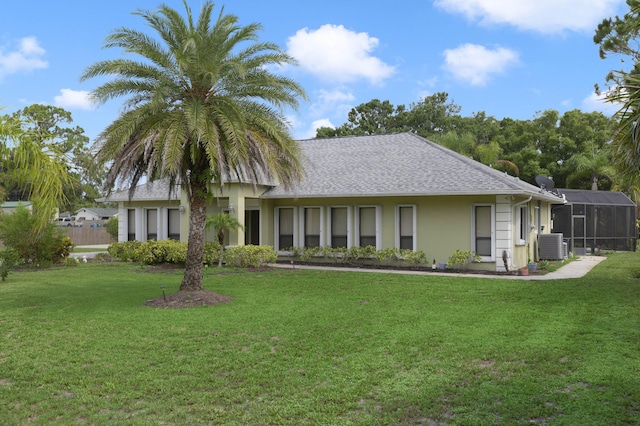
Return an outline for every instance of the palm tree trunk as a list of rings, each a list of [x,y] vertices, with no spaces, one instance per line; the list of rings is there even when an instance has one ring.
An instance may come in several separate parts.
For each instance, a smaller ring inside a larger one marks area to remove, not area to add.
[[[181,291],[195,291],[203,289],[203,267],[204,245],[206,218],[206,201],[205,196],[206,190],[205,186],[201,188],[192,184],[190,203],[190,221],[188,239],[187,253],[184,276],[180,288]]]

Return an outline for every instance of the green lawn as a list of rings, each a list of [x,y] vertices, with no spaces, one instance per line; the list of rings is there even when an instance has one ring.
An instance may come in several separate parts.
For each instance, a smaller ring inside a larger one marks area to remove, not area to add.
[[[316,425],[560,424],[564,425],[637,424],[640,418],[640,278],[640,254],[616,254],[600,264],[582,280],[538,281],[291,270],[249,272],[212,268],[205,271],[205,288],[233,297],[231,304],[178,310],[147,308],[142,302],[178,288],[182,272],[154,273],[133,264],[109,263],[11,274],[0,286],[0,424],[135,424]]]

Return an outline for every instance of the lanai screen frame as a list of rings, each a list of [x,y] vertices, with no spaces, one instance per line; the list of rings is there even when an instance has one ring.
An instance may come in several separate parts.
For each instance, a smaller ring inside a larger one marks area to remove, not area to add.
[[[567,201],[565,205],[552,205],[553,233],[563,233],[564,240],[568,245],[570,251],[580,255],[595,253],[602,250],[627,251],[636,251],[638,233],[636,225],[637,213],[637,206],[625,194],[618,192],[558,189],[558,192],[566,197]]]

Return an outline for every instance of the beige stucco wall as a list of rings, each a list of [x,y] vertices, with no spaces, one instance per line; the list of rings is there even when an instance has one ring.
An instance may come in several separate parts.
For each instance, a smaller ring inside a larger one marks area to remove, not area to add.
[[[396,206],[401,205],[415,205],[417,218],[416,222],[417,250],[424,251],[431,262],[434,258],[437,263],[446,262],[455,250],[469,250],[471,246],[471,225],[472,205],[480,203],[495,203],[496,196],[444,196],[442,197],[418,197],[352,198],[263,200],[262,209],[262,238],[265,244],[274,245],[274,211],[276,207],[321,207],[326,208],[332,206],[353,206],[352,215],[355,215],[355,206],[380,206],[382,219],[381,228],[382,233],[381,248],[391,248],[396,246]],[[494,263],[487,265],[475,265],[476,267],[494,269]],[[324,227],[328,229],[327,214],[324,214]],[[355,218],[352,219],[355,227]]]
[[[290,199],[262,200],[261,215],[262,244],[274,245],[274,211],[276,207],[322,207],[324,211],[324,228],[328,229],[327,206],[351,206],[352,222],[355,228],[355,206],[380,206],[382,219],[381,230],[381,248],[396,247],[396,206],[401,205],[415,205],[417,217],[416,225],[417,249],[425,252],[430,261],[435,259],[437,263],[446,262],[455,250],[470,250],[472,246],[472,209],[475,204],[491,204],[496,206],[495,242],[495,260],[471,264],[473,269],[504,270],[502,255],[504,249],[508,255],[508,265],[510,270],[526,266],[528,259],[535,259],[534,250],[537,229],[531,229],[528,242],[522,245],[516,245],[514,241],[515,205],[524,202],[529,208],[530,224],[534,223],[535,207],[539,205],[537,199],[526,202],[527,198],[521,197],[486,195],[476,196],[453,196],[362,198]],[[542,202],[540,206],[540,224],[544,226],[544,232],[548,233],[550,229],[550,209],[548,203]]]
[[[526,204],[529,208],[529,223],[535,224],[536,205],[540,207],[540,225],[544,226],[544,234],[551,231],[551,215],[548,203],[521,197],[502,195],[399,197],[371,197],[295,199],[264,199],[258,198],[266,188],[243,184],[229,184],[221,189],[217,187],[207,207],[207,215],[229,210],[229,206],[233,205],[233,215],[244,225],[244,210],[260,210],[260,244],[274,246],[275,211],[276,207],[321,207],[324,213],[323,222],[326,241],[329,227],[328,207],[351,206],[352,234],[350,244],[354,244],[356,206],[378,206],[380,210],[381,224],[380,248],[391,248],[396,246],[396,214],[398,205],[416,205],[416,249],[425,252],[430,262],[445,263],[455,250],[472,250],[473,206],[479,204],[488,204],[495,207],[495,243],[494,260],[471,264],[473,269],[504,270],[502,252],[508,253],[509,270],[526,266],[527,261],[535,258],[537,230],[532,227],[526,244],[518,245],[514,242],[516,205]],[[145,208],[184,206],[184,212],[181,216],[181,241],[187,241],[189,226],[189,209],[184,192],[180,201],[121,203],[121,214],[126,213],[126,208],[137,207]],[[243,245],[245,240],[244,231],[227,234],[225,243],[231,245]],[[207,230],[205,241],[213,241],[216,237],[213,230]],[[127,229],[121,229],[125,237]]]
[[[259,197],[267,188],[264,186],[255,186],[248,184],[231,183],[221,187],[212,187],[212,196],[207,205],[206,214],[213,215],[225,211],[229,211],[229,207],[233,205],[233,211],[231,214],[244,226],[245,217],[243,212],[246,210],[257,209],[261,210],[262,203]],[[181,194],[181,200],[180,205],[184,206],[185,210],[184,218],[181,222],[181,241],[187,241],[189,228],[189,203],[184,190]],[[225,236],[225,244],[233,246],[240,245],[244,245],[245,237],[243,230],[228,232]],[[205,234],[205,241],[215,241],[217,237],[213,229],[208,229]]]

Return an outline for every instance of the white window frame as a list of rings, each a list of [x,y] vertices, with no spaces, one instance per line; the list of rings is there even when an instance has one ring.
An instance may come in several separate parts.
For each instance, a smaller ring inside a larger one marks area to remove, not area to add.
[[[400,221],[401,217],[400,212],[401,208],[412,208],[412,251],[417,251],[417,206],[410,204],[403,204],[401,205],[397,205],[395,209],[395,247],[400,249],[401,227],[401,223]]]
[[[352,216],[353,218],[352,210],[351,206],[336,205],[334,206],[329,206],[327,210],[327,237],[326,246],[331,248],[332,244],[332,209],[342,209],[346,208],[347,212],[347,248],[353,247],[352,237],[353,223]]]
[[[320,217],[319,218],[320,223],[319,236],[319,246],[323,248],[325,239],[324,212],[324,207],[311,205],[309,206],[301,206],[299,209],[299,217],[298,221],[299,225],[299,240],[298,247],[305,247],[305,241],[306,233],[305,228],[306,224],[305,221],[305,217],[306,209],[318,209]]]
[[[360,210],[364,208],[375,208],[376,227],[376,250],[381,250],[382,232],[381,207],[378,205],[362,205],[360,206],[356,206],[355,223],[355,237],[354,246],[360,246]]]
[[[160,220],[161,216],[158,208],[144,208],[143,212],[143,220],[145,233],[144,234],[144,241],[149,241],[149,234],[156,234],[155,240],[157,241],[159,240]],[[149,227],[149,212],[155,212],[156,220],[155,232],[149,232],[154,230]]]
[[[529,210],[527,205],[522,205],[515,207],[515,229],[516,233],[515,238],[515,244],[518,246],[523,246],[528,242],[529,238]]]
[[[170,234],[170,224],[171,226],[170,220],[172,212],[178,215],[178,230],[177,237],[178,237],[176,241],[180,241],[181,235],[180,216],[180,212],[179,207],[170,207],[165,210],[166,215],[165,226],[162,226],[166,232],[166,238],[164,239],[169,239],[169,235],[176,235],[174,234]]]
[[[477,255],[476,242],[476,207],[491,207],[491,256],[480,256],[480,262],[491,262],[495,261],[496,242],[495,219],[495,204],[488,203],[484,204],[472,204],[471,225],[471,250]]]
[[[136,223],[137,213],[135,208],[126,208],[125,211],[126,212],[125,216],[124,237],[125,235],[124,241],[131,241],[136,240],[137,234],[136,236],[137,228]],[[129,239],[132,234],[133,236],[133,240]]]
[[[298,208],[293,206],[280,206],[274,208],[274,250],[279,251],[286,249],[279,247],[280,241],[280,209],[292,209],[293,211],[292,215],[294,223],[293,224],[293,245],[295,245],[298,240]]]

